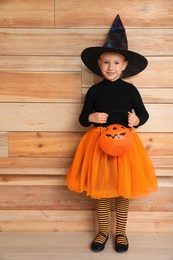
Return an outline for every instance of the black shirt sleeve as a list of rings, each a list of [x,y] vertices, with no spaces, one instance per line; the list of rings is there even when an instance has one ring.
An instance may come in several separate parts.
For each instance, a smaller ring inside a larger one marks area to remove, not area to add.
[[[90,88],[87,93],[85,99],[84,103],[83,108],[79,117],[79,121],[81,125],[85,127],[89,127],[92,123],[88,121],[88,118],[90,114],[94,112],[94,92],[92,88]]]
[[[140,94],[136,87],[134,87],[133,92],[134,90],[133,101],[133,108],[135,113],[139,119],[139,121],[140,121],[138,126],[135,126],[135,128],[136,128],[142,125],[149,119],[149,115],[145,107]]]

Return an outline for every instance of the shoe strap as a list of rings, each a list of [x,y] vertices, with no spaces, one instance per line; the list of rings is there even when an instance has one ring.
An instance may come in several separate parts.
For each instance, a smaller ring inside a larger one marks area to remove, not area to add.
[[[124,234],[116,234],[116,238],[121,237],[125,237],[123,238],[127,239],[127,236]]]

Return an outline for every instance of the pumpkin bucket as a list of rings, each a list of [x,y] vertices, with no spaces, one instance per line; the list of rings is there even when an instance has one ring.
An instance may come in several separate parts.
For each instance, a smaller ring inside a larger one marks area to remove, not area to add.
[[[102,131],[100,136],[99,139],[99,143],[102,150],[107,154],[113,156],[121,156],[128,152],[132,145],[133,138],[132,137],[131,129],[119,124],[111,124]]]

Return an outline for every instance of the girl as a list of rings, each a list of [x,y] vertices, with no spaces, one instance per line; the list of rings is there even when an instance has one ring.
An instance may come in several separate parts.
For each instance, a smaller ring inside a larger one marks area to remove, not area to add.
[[[82,60],[87,67],[97,75],[102,76],[103,80],[99,83],[94,85],[88,90],[79,120],[82,126],[87,127],[92,124],[95,126],[85,134],[79,144],[72,164],[67,175],[68,189],[78,192],[86,191],[87,195],[96,199],[98,225],[99,231],[91,246],[92,251],[99,252],[103,250],[107,241],[109,236],[108,229],[110,210],[110,198],[115,198],[116,222],[115,251],[122,253],[128,250],[129,245],[126,233],[126,226],[129,208],[129,199],[141,196],[153,191],[157,190],[157,182],[153,166],[138,136],[132,128],[136,128],[142,125],[148,120],[149,116],[138,91],[135,86],[122,80],[124,78],[138,74],[141,71],[147,66],[147,62],[146,58],[139,54],[128,50],[125,30],[118,15],[115,19],[108,35],[108,39],[103,47],[91,47],[84,50],[81,55]],[[119,156],[112,156],[104,152],[101,148],[99,141],[100,134],[104,129],[113,124],[119,124],[124,127],[131,129],[133,140],[130,150],[124,154]]]

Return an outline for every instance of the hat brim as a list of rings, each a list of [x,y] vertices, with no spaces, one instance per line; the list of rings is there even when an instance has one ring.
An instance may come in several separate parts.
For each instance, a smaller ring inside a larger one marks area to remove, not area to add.
[[[126,68],[123,72],[122,78],[127,78],[135,75],[139,73],[146,68],[146,67],[148,63],[147,59],[143,56],[135,52],[127,50],[111,48],[107,47],[90,47],[85,49],[84,49],[82,53],[81,54],[81,58],[83,62],[89,70],[90,70],[95,74],[101,77],[102,77],[102,74],[98,64],[98,60],[100,55],[105,52],[112,52],[120,54],[124,56],[125,56],[128,61],[128,64]]]

